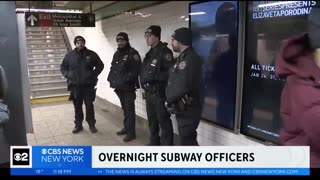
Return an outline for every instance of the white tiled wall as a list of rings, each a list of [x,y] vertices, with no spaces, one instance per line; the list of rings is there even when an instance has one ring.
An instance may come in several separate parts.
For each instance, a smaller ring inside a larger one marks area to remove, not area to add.
[[[105,69],[99,77],[98,88],[97,95],[119,106],[120,104],[118,97],[109,86],[107,79],[113,55],[117,47],[115,40],[116,35],[121,31],[128,32],[130,43],[140,54],[143,59],[149,48],[146,44],[143,36],[145,29],[151,25],[160,25],[162,28],[161,41],[169,43],[169,48],[171,48],[171,35],[176,28],[183,27],[188,27],[188,22],[180,16],[187,16],[188,12],[188,1],[172,1],[163,4],[139,10],[136,12],[151,14],[151,16],[145,18],[131,15],[133,14],[124,14],[96,22],[96,28],[65,28],[72,45],[75,35],[82,35],[86,40],[86,46],[98,53],[98,54],[105,64]],[[201,122],[197,130],[198,132],[198,140],[200,145],[263,145],[254,141],[250,140],[246,136],[236,134],[225,130],[221,128],[205,122]],[[146,113],[145,102],[142,98],[141,91],[137,91],[136,108],[136,114],[146,119]],[[175,133],[177,133],[176,122],[174,116],[172,116]]]

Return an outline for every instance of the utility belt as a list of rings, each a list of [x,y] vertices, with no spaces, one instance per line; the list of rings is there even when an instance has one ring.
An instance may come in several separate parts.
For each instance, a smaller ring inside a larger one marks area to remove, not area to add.
[[[190,107],[195,105],[199,105],[199,100],[197,100],[197,98],[192,97],[186,94],[185,95],[181,97],[174,103],[172,103],[166,104],[167,109],[170,114],[174,114],[184,112],[188,110],[188,107]]]
[[[143,88],[144,88],[145,91],[151,93],[155,93],[161,90],[165,90],[166,85],[165,84],[165,83],[156,82],[154,83],[146,83]]]

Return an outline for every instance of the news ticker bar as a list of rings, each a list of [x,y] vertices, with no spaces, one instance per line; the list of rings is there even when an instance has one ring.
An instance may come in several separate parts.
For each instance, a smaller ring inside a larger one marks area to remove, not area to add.
[[[291,175],[308,175],[310,166],[309,147],[283,146],[204,146],[197,147],[171,146],[89,146],[12,146],[10,152],[11,162],[10,166],[12,175],[34,175],[38,174],[47,175],[61,174],[66,175],[149,175],[246,175],[250,174],[255,175]]]
[[[236,176],[243,175],[248,176],[260,175],[262,176],[277,175],[281,176],[286,175],[310,175],[310,169],[306,168],[106,168],[98,168],[76,169],[53,169],[49,168],[43,169],[12,168],[11,171],[11,175],[65,175],[87,175],[104,176],[111,175],[109,176],[117,175],[121,176],[144,175],[153,175],[174,176],[183,175],[187,176],[190,175],[213,176]]]

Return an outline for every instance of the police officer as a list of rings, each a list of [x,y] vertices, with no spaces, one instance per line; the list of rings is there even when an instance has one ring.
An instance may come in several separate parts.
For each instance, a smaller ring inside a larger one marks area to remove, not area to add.
[[[60,67],[61,72],[66,79],[67,77],[68,88],[70,95],[69,100],[73,101],[74,106],[75,110],[75,127],[72,132],[74,133],[78,133],[83,130],[82,122],[84,117],[82,109],[83,100],[84,101],[86,109],[86,120],[89,125],[89,128],[92,133],[98,132],[95,126],[96,120],[95,118],[93,101],[95,100],[96,92],[95,86],[97,85],[98,75],[103,71],[104,65],[100,58],[94,51],[90,50],[85,47],[85,39],[81,36],[76,36],[74,39],[74,43],[76,47],[74,50],[66,54],[64,58]]]
[[[135,49],[131,47],[129,42],[128,33],[121,32],[117,35],[116,39],[118,46],[118,48],[113,57],[112,63],[108,77],[108,81],[110,82],[110,87],[115,89],[115,91],[119,98],[121,103],[121,106],[124,112],[124,117],[123,126],[124,126],[121,130],[117,132],[117,135],[122,135],[126,134],[126,137],[124,137],[123,141],[126,142],[130,141],[136,138],[135,125],[135,119],[136,115],[135,113],[135,109],[136,89],[140,88],[138,76],[139,76],[141,65],[141,59],[139,53]]]
[[[202,70],[201,72],[202,61],[198,55],[192,47],[192,36],[191,32],[189,28],[179,28],[173,33],[172,38],[172,46],[174,51],[180,53],[174,66],[170,69],[169,74],[168,86],[166,87],[167,106],[169,112],[176,115],[177,120],[180,143],[182,145],[198,145],[197,138],[197,132],[196,130],[199,124],[201,116],[200,91],[201,87],[201,80]]]
[[[147,115],[149,124],[150,136],[150,142],[146,145],[173,145],[173,130],[172,123],[170,117],[171,116],[168,112],[165,106],[165,89],[167,84],[168,76],[168,71],[170,67],[174,64],[173,54],[171,50],[167,47],[168,44],[160,41],[161,35],[161,27],[156,25],[151,25],[145,32],[145,38],[148,46],[151,46],[150,50],[146,53],[143,63],[140,78],[142,87],[145,91],[146,105]],[[160,140],[159,131],[161,127],[161,138]]]

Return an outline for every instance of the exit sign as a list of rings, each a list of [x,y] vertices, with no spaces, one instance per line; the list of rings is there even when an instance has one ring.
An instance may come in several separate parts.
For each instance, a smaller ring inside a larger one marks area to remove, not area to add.
[[[31,27],[95,27],[95,14],[68,13],[29,13],[29,12],[25,14],[26,27]]]

